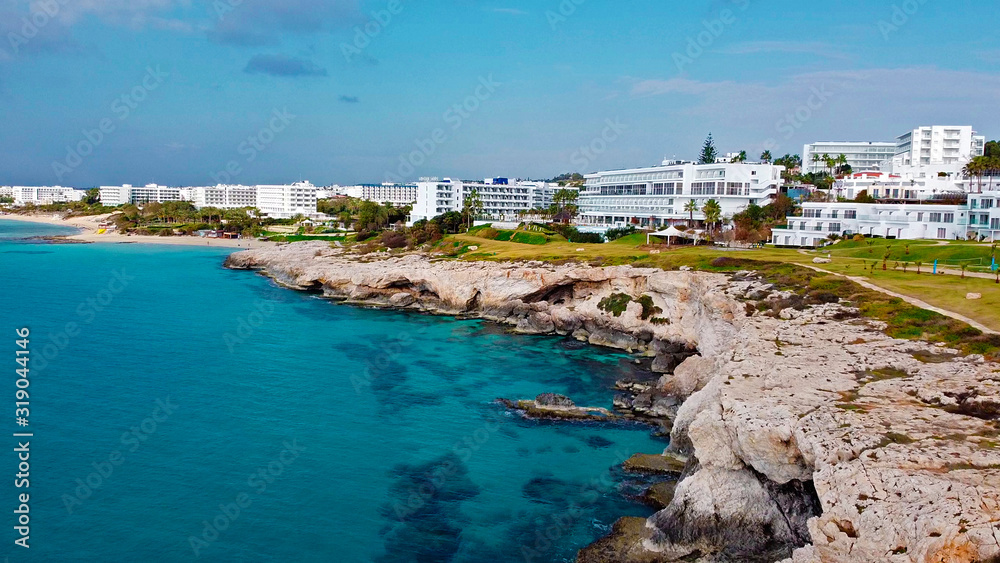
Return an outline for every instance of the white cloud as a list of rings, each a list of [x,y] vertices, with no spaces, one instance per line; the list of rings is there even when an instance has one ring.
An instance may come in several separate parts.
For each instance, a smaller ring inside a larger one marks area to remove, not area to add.
[[[731,45],[718,50],[719,54],[744,55],[778,53],[809,54],[832,59],[846,59],[850,57],[844,52],[831,44],[818,42],[770,41],[751,41]]]

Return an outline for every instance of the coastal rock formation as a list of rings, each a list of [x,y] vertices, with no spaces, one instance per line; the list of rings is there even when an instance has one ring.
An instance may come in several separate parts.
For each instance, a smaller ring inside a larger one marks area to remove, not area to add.
[[[227,268],[260,270],[286,286],[302,290],[320,291],[328,298],[449,315],[470,315],[510,325],[521,333],[570,335],[593,344],[655,356],[653,368],[665,373],[696,351],[710,357],[722,352],[738,329],[732,320],[745,314],[743,306],[727,297],[722,290],[728,282],[725,276],[623,267],[596,268],[588,266],[445,261],[416,256],[363,261],[323,243],[302,243],[237,253],[226,259]],[[643,305],[636,300],[649,295],[657,316],[671,321],[657,325],[642,319]],[[632,298],[621,309],[610,312],[600,308],[601,301],[616,294]]]
[[[663,499],[666,506],[642,525],[634,519],[620,521],[613,534],[580,553],[580,561],[918,562],[972,562],[1000,560],[1000,372],[995,364],[939,346],[887,337],[878,323],[858,318],[857,311],[835,302],[808,308],[748,272],[732,276],[623,267],[435,261],[419,256],[363,261],[322,244],[305,243],[235,254],[226,262],[229,267],[263,270],[284,285],[354,302],[456,315],[470,315],[505,323],[525,333],[557,333],[650,356],[664,375],[657,383],[619,383],[618,404],[673,418],[669,457],[688,460],[676,488]],[[776,318],[758,313],[752,302],[790,303]]]

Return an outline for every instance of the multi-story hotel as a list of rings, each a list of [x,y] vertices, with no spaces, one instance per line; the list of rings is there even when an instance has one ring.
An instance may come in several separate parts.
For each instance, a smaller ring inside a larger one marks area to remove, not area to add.
[[[343,188],[343,194],[347,196],[383,204],[391,203],[395,206],[403,206],[415,203],[418,197],[418,186],[414,184],[401,184],[386,183],[382,184],[365,184]]]
[[[894,165],[911,166],[958,166],[958,171],[974,157],[984,155],[985,137],[977,135],[971,126],[922,126],[897,137],[895,154],[892,159]]]
[[[814,156],[828,155],[833,159],[842,154],[846,156],[848,164],[856,171],[878,170],[882,163],[893,158],[896,154],[897,143],[893,142],[819,142],[805,145],[802,154],[802,165],[803,173],[810,173],[831,172],[823,161],[814,161]]]
[[[772,229],[772,243],[777,246],[794,247],[817,247],[827,241],[830,235],[847,236],[861,234],[867,237],[878,237],[892,239],[921,239],[964,240],[970,231],[978,230],[970,227],[970,205],[907,204],[803,203],[801,217],[788,217],[788,227]],[[993,220],[992,212],[984,212],[984,220],[989,227]],[[996,225],[1000,228],[1000,213],[996,218]],[[991,204],[1000,194],[986,201]]]
[[[467,199],[475,192],[483,204],[483,211],[479,218],[493,221],[514,222],[519,220],[521,214],[535,208],[548,208],[552,203],[552,197],[559,188],[544,182],[521,181],[504,178],[487,179],[481,182],[462,181],[445,178],[444,180],[422,179],[417,184],[417,198],[410,216],[410,222],[433,218],[445,213],[462,210]]]
[[[14,186],[9,188],[11,194],[7,197],[13,197],[15,205],[19,206],[28,204],[43,205],[80,201],[85,197],[85,191],[66,187],[36,187]]]
[[[578,220],[581,225],[610,228],[628,225],[657,228],[665,225],[691,222],[692,212],[687,209],[690,201],[698,208],[693,213],[694,222],[702,222],[705,218],[702,209],[706,201],[713,199],[719,203],[724,217],[740,212],[752,203],[763,206],[777,196],[782,180],[780,176],[785,167],[770,164],[728,163],[702,165],[693,163],[669,163],[656,167],[602,172],[586,175],[586,183],[579,197],[580,214]]]
[[[107,206],[114,206],[128,204],[139,204],[155,202],[180,201],[184,199],[181,188],[168,187],[151,184],[144,186],[134,186],[126,184],[121,186],[103,186],[99,187],[101,203]]]
[[[218,186],[181,188],[183,200],[190,201],[196,208],[213,207],[224,209],[238,209],[250,207],[257,207],[257,188],[253,186],[231,185],[216,185]]]
[[[257,197],[257,207],[264,214],[270,217],[280,219],[288,219],[300,214],[309,217],[317,216],[317,188],[308,182],[299,182],[289,185],[256,185]]]

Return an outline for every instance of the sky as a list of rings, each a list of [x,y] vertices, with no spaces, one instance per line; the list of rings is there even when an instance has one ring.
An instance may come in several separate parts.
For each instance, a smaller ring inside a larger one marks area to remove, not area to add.
[[[484,178],[497,176],[544,179],[560,174],[653,165],[666,158],[695,159],[709,132],[721,152],[800,154],[804,143],[835,140],[888,141],[921,125],[970,125],[990,139],[1000,136],[997,120],[1000,87],[1000,13],[967,0],[848,0],[824,5],[782,0],[717,0],[678,2],[659,0],[421,0],[0,0],[0,185],[62,185],[82,188],[118,184],[213,185],[217,183],[269,184],[308,180],[317,185],[412,180],[422,177]]]

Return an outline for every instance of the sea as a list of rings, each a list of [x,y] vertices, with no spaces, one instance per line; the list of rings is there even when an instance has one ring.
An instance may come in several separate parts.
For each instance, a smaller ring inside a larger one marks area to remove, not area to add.
[[[423,562],[572,561],[577,551],[606,533],[619,516],[649,516],[653,510],[634,500],[644,484],[617,467],[633,452],[660,453],[668,444],[646,427],[634,424],[533,422],[503,410],[496,398],[531,398],[544,391],[566,394],[582,405],[611,407],[614,380],[642,371],[632,356],[563,338],[515,335],[491,323],[347,306],[282,288],[256,273],[223,269],[227,249],[131,244],[56,244],[32,237],[72,233],[72,228],[0,220],[0,357],[5,368],[0,387],[0,459],[6,493],[0,495],[4,561],[156,562],[160,561]],[[16,359],[28,357],[26,374]]]

